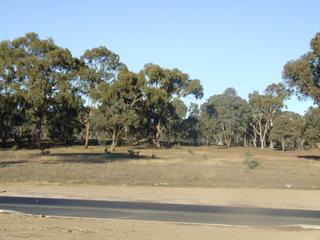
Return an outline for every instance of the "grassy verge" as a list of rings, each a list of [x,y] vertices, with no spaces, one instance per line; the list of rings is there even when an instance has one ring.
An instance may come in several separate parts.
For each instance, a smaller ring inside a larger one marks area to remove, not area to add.
[[[317,151],[298,151],[282,152],[278,151],[243,148],[222,149],[214,147],[207,148],[197,147],[187,147],[179,149],[140,149],[139,158],[130,158],[126,148],[119,148],[117,152],[110,154],[104,152],[102,147],[94,147],[87,149],[80,147],[52,148],[49,155],[41,155],[38,150],[0,151],[0,183],[33,181],[71,184],[125,185],[191,187],[247,187],[270,188],[315,189],[320,189],[320,163]],[[250,151],[250,158],[260,164],[252,170],[243,164],[248,156]]]

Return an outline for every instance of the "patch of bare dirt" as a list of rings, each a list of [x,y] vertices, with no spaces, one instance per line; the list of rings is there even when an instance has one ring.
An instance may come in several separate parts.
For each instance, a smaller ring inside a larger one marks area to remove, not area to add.
[[[246,240],[251,239],[268,240],[272,239],[291,240],[316,240],[320,239],[320,231],[291,229],[289,230],[228,227],[203,225],[189,225],[158,222],[145,222],[95,219],[73,218],[49,217],[31,216],[0,213],[0,239],[11,240],[29,239],[36,240],[57,240],[55,239],[66,240],[108,239],[117,240],[147,240],[151,239],[158,240],[166,240],[170,239],[181,240],[210,240],[214,239],[225,240]]]

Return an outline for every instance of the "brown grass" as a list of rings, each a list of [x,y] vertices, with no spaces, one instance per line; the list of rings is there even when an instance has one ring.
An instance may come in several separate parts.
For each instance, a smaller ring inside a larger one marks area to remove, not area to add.
[[[92,147],[87,150],[82,147],[52,148],[49,155],[41,155],[38,150],[0,151],[0,183],[17,182],[43,182],[58,183],[116,185],[129,185],[191,187],[244,187],[311,189],[320,189],[320,153],[314,150],[304,151],[294,151],[282,152],[268,149],[238,148],[225,149],[213,147],[207,149],[202,147],[187,147],[179,149],[141,149],[139,159],[130,158],[126,148],[119,148],[116,153],[108,154],[103,152],[103,147]],[[246,168],[243,164],[245,152],[249,151],[252,155],[252,159],[259,161],[259,166],[253,170]]]

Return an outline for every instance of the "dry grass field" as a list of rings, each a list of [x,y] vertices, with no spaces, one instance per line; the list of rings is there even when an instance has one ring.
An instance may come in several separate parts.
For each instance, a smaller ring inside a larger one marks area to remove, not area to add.
[[[189,187],[210,187],[233,188],[244,187],[263,188],[320,189],[320,153],[315,150],[288,151],[284,152],[267,149],[263,150],[250,148],[232,148],[228,149],[213,147],[206,148],[202,147],[182,147],[178,149],[140,149],[140,158],[130,158],[126,148],[120,148],[113,154],[104,153],[103,148],[99,146],[86,149],[78,145],[77,147],[56,148],[50,149],[50,154],[42,156],[38,150],[12,150],[0,151],[0,183],[27,182],[40,182],[70,184],[90,184],[122,186],[144,186]],[[250,160],[257,160],[259,165],[256,169],[250,169],[243,163],[247,152],[251,153]]]

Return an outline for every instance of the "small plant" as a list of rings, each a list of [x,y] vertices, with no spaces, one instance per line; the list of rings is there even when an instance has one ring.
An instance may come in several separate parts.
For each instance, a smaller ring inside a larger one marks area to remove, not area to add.
[[[194,155],[195,154],[193,150],[189,149],[188,152],[190,155]]]
[[[178,143],[174,145],[173,148],[174,149],[182,149],[181,145],[179,144],[181,143]]]
[[[155,154],[151,154],[151,159],[155,159],[156,157],[156,155]]]
[[[209,158],[205,153],[203,156],[203,159],[209,159]]]
[[[139,157],[139,153],[141,152],[137,151],[133,150],[135,149],[129,149],[128,152],[131,158],[138,158]]]
[[[243,163],[245,167],[252,170],[258,167],[259,165],[259,164],[258,160],[256,160],[252,159],[252,154],[250,152],[246,152],[244,155],[244,159]]]
[[[101,146],[105,146],[107,144],[107,140],[103,138],[98,138],[98,144]]]
[[[40,150],[42,155],[49,155],[50,154],[50,150],[42,149]]]
[[[0,168],[2,168],[7,167],[7,163],[3,162],[0,162]]]
[[[18,145],[13,145],[11,148],[11,150],[18,150],[19,149]]]

